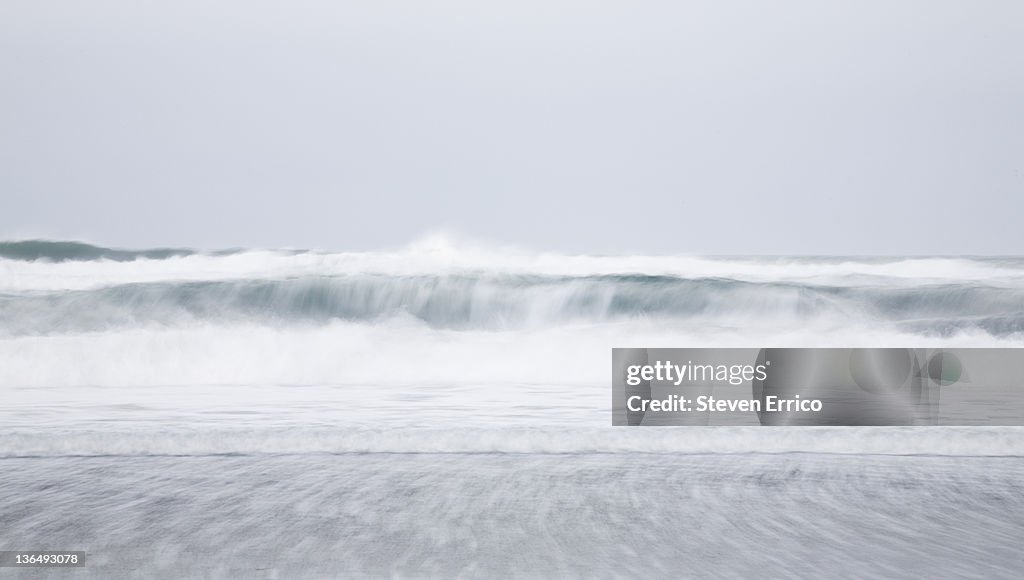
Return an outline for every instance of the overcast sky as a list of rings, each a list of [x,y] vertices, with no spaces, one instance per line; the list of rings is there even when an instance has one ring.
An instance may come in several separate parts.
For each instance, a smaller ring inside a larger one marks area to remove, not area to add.
[[[394,248],[439,227],[480,239],[564,251],[740,253],[1024,253],[1024,1],[830,1],[570,2],[556,1],[148,2],[3,0],[0,11],[0,237],[75,238],[122,246],[289,246],[345,249]]]

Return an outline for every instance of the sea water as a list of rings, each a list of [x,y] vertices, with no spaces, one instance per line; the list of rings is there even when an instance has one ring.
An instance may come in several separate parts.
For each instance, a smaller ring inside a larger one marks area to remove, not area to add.
[[[121,250],[64,242],[0,242],[0,549],[87,551],[85,569],[7,570],[16,576],[135,577],[570,576],[907,576],[963,574],[1018,577],[1024,563],[1015,546],[1024,530],[1024,430],[1012,428],[612,428],[610,374],[612,347],[1024,347],[1024,259],[945,257],[865,258],[804,257],[586,256],[467,246],[432,238],[405,248],[380,252]]]

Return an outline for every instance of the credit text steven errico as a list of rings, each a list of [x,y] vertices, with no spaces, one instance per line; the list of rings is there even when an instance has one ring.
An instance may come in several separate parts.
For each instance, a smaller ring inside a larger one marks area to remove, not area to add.
[[[802,399],[799,394],[790,399],[770,395],[760,399],[717,398],[712,395],[702,395],[692,398],[677,394],[672,394],[660,399],[648,399],[636,394],[627,398],[627,410],[634,412],[647,411],[658,412],[819,412],[823,409],[820,399]],[[726,383],[735,387],[755,380],[762,381],[766,379],[770,361],[757,365],[727,365],[695,364],[691,361],[677,366],[670,361],[657,361],[652,364],[627,366],[626,385],[637,386],[646,381],[668,382],[678,387],[684,383]]]

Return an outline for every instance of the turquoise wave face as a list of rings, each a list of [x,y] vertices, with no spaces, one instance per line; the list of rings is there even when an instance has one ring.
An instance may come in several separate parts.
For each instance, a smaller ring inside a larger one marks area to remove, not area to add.
[[[372,322],[397,317],[411,317],[435,328],[504,330],[649,319],[664,322],[787,326],[812,321],[869,323],[913,333],[947,335],[963,330],[978,330],[1000,337],[1024,331],[1024,288],[980,285],[971,281],[896,287],[865,285],[834,286],[788,282],[750,282],[727,279],[692,279],[662,276],[613,276],[457,275],[409,276],[349,274],[345,275],[306,275],[292,278],[153,282],[121,284],[83,290],[6,292],[0,295],[0,333],[10,336],[105,330],[150,324],[179,325],[199,322],[244,322],[275,325],[300,323],[314,324],[344,321]]]

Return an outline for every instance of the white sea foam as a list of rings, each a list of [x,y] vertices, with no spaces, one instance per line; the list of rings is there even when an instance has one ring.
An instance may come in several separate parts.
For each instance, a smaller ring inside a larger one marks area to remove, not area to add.
[[[682,255],[622,255],[610,256],[572,255],[452,242],[447,236],[431,236],[398,250],[373,252],[331,252],[255,250],[223,254],[199,254],[127,261],[100,260],[56,262],[0,259],[0,292],[46,291],[86,289],[121,284],[172,281],[279,279],[316,275],[378,274],[396,276],[452,274],[521,274],[576,277],[633,274],[695,278],[724,278],[754,282],[794,281],[844,285],[868,281],[878,284],[902,285],[968,280],[992,285],[1018,287],[1024,285],[1024,262],[1017,260],[984,260],[943,257],[913,257],[884,259],[832,258],[811,259],[789,258],[712,258]]]
[[[493,384],[606,385],[611,348],[631,346],[656,347],[817,347],[1007,347],[1024,346],[1024,336],[996,337],[981,331],[962,332],[951,337],[927,336],[864,325],[858,327],[833,325],[824,320],[816,324],[762,324],[726,326],[650,321],[571,325],[535,330],[497,332],[435,329],[407,317],[372,323],[336,322],[324,325],[271,326],[250,324],[228,325],[199,324],[179,327],[156,326],[123,330],[0,339],[0,384],[10,387],[133,387],[191,385],[340,385]]]
[[[766,428],[758,427],[669,427],[649,429],[575,428],[553,426],[528,428],[321,428],[213,429],[204,430],[172,429],[102,429],[52,432],[18,431],[0,433],[0,457],[100,456],[105,455],[245,455],[327,453],[509,453],[554,454],[607,453],[702,454],[752,454],[817,453],[851,455],[907,455],[1024,457],[1024,427],[841,427]]]

